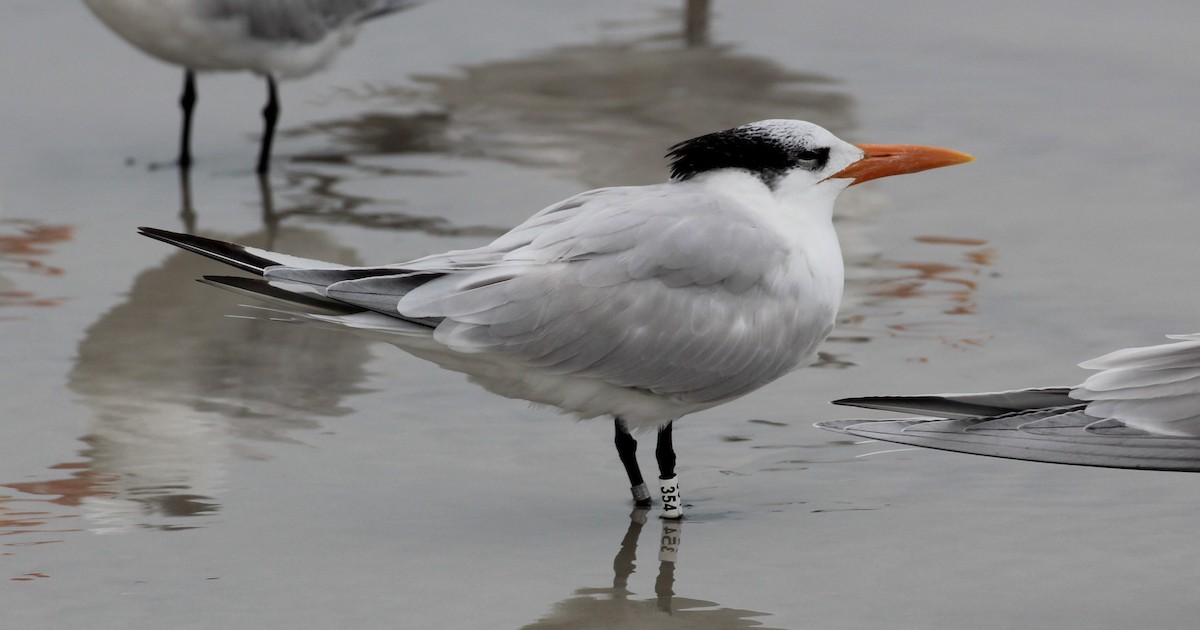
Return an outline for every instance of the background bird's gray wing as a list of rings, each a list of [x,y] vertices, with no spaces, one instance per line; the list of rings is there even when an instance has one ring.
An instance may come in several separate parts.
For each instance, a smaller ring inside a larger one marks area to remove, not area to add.
[[[403,316],[442,319],[434,338],[463,352],[496,352],[554,372],[595,377],[620,386],[644,389],[691,402],[706,402],[746,392],[788,371],[815,341],[798,337],[796,296],[777,282],[790,254],[780,236],[762,227],[743,209],[676,185],[593,190],[546,209],[488,246],[409,262],[403,266],[442,274],[415,288],[398,283],[391,291]],[[388,293],[386,277],[344,281],[329,288],[329,296],[351,301],[354,292]]]
[[[243,24],[251,38],[272,41],[291,41],[309,43],[322,39],[335,29],[375,17],[408,8],[419,3],[415,0],[206,0],[202,5],[205,17]]]
[[[853,435],[916,446],[989,456],[1056,463],[1122,468],[1200,472],[1200,335],[1180,335],[1175,343],[1119,350],[1080,364],[1085,368],[1099,370],[1078,387],[1024,390],[981,394],[851,398],[834,402],[877,409],[910,412],[949,418],[945,420],[911,419],[889,421],[849,420],[818,423],[819,427]]]
[[[817,427],[856,436],[914,446],[985,456],[1052,463],[1116,468],[1192,472],[1200,472],[1200,439],[1159,435],[1133,428],[1112,420],[1097,418],[1087,414],[1082,403],[1070,408],[1032,410],[993,417],[951,420],[912,419],[890,420],[842,420],[817,423]]]
[[[984,393],[854,397],[834,400],[833,404],[904,413],[912,413],[943,418],[973,418],[1006,414],[1014,411],[1074,405],[1080,402],[1070,397],[1068,387],[1049,387]]]
[[[1081,367],[1098,370],[1070,393],[1074,398],[1089,401],[1088,410],[1092,415],[1117,419],[1126,424],[1155,433],[1185,437],[1200,437],[1200,340],[1197,335],[1175,335],[1176,342],[1144,347],[1122,349],[1082,363]]]

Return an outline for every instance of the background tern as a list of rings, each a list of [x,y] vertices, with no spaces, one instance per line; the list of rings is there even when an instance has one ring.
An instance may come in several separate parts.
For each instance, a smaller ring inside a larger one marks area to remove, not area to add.
[[[1076,387],[1037,388],[989,393],[859,397],[836,400],[837,404],[937,417],[896,420],[847,420],[817,423],[819,427],[853,435],[923,447],[1006,458],[1105,467],[1200,472],[1200,334],[1168,336],[1177,342],[1144,347],[1122,349],[1079,364],[1086,369],[1101,370]]]
[[[184,85],[180,100],[183,116],[178,164],[185,170],[191,165],[190,141],[192,113],[197,99],[195,71],[250,71],[266,78],[269,98],[263,110],[264,125],[256,171],[261,174],[268,172],[272,141],[279,112],[276,79],[302,78],[327,66],[339,50],[353,42],[359,23],[416,5],[414,0],[83,0],[93,13],[114,32],[147,54],[185,69]]]
[[[694,138],[670,148],[671,181],[647,186],[604,188],[578,194],[543,210],[489,244],[380,267],[348,267],[152,228],[142,228],[141,233],[263,277],[205,277],[209,283],[267,301],[270,316],[354,330],[388,341],[413,354],[462,373],[494,393],[553,406],[581,418],[613,415],[616,446],[638,505],[649,505],[649,495],[635,456],[637,443],[630,431],[655,429],[665,518],[680,518],[682,510],[670,424],[679,417],[740,397],[815,359],[818,346],[832,330],[843,287],[843,262],[831,215],[835,200],[846,187],[867,180],[966,162],[973,158],[949,149],[893,145],[851,145],[815,124],[793,120],[766,120]]]

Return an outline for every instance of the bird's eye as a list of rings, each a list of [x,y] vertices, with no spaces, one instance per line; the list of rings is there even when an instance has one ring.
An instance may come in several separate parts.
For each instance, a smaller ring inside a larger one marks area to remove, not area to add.
[[[825,167],[829,157],[829,148],[818,148],[816,149],[804,149],[800,150],[795,153],[795,159],[798,165],[808,170],[816,171]]]

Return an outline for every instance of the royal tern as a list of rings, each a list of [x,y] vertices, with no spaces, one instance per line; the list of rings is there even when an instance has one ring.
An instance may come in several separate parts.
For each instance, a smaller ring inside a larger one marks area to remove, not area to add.
[[[876,178],[968,162],[972,157],[949,149],[895,145],[851,145],[811,122],[768,119],[687,140],[669,149],[671,181],[647,186],[604,188],[578,194],[543,210],[489,244],[380,267],[348,267],[145,227],[141,233],[263,277],[206,277],[213,284],[262,299],[294,319],[353,329],[382,338],[416,355],[465,374],[494,393],[553,406],[582,418],[613,415],[616,446],[638,504],[649,505],[649,496],[635,456],[637,444],[631,430],[658,429],[657,454],[665,518],[678,518],[682,512],[670,426],[679,417],[740,397],[809,362],[832,329],[843,288],[843,263],[831,216],[836,198],[850,185]]]
[[[834,404],[919,414],[928,417],[896,420],[847,420],[817,423],[819,427],[848,434],[904,444],[988,456],[1055,463],[1120,468],[1200,472],[1200,334],[1168,336],[1179,341],[1152,346],[1122,349],[1079,364],[1085,369],[1100,370],[1075,387],[1050,387],[987,393],[843,398]]]
[[[185,170],[191,165],[190,141],[192,114],[196,102],[195,73],[207,71],[250,71],[267,79],[268,101],[262,112],[264,125],[256,171],[261,174],[268,172],[272,141],[279,112],[276,79],[302,78],[327,66],[339,50],[353,42],[360,22],[416,5],[415,0],[83,0],[93,13],[118,35],[147,54],[185,69],[184,85],[180,100],[183,116],[178,164]]]

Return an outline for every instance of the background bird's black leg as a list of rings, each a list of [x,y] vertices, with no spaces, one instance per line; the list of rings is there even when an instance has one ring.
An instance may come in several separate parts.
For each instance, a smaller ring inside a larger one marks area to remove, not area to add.
[[[280,109],[278,99],[276,82],[273,77],[268,76],[268,101],[262,111],[264,122],[264,128],[257,168],[258,174],[264,174],[268,172],[274,133]]]
[[[656,457],[660,473],[660,489],[664,508],[663,517],[673,519],[682,518],[682,503],[678,478],[675,472],[676,458],[673,446],[672,433],[673,423],[669,423],[659,430],[656,452]]]
[[[191,154],[190,141],[193,111],[197,100],[197,93],[195,87],[195,76],[193,71],[189,69],[185,71],[184,84],[179,103],[183,113],[179,156],[178,164],[181,169],[186,170],[190,168],[192,158]]]
[[[615,444],[621,461],[625,468],[631,484],[631,490],[636,505],[645,507],[651,504],[648,490],[644,482],[636,457],[637,441],[630,433],[623,420],[614,417],[615,437]]]

